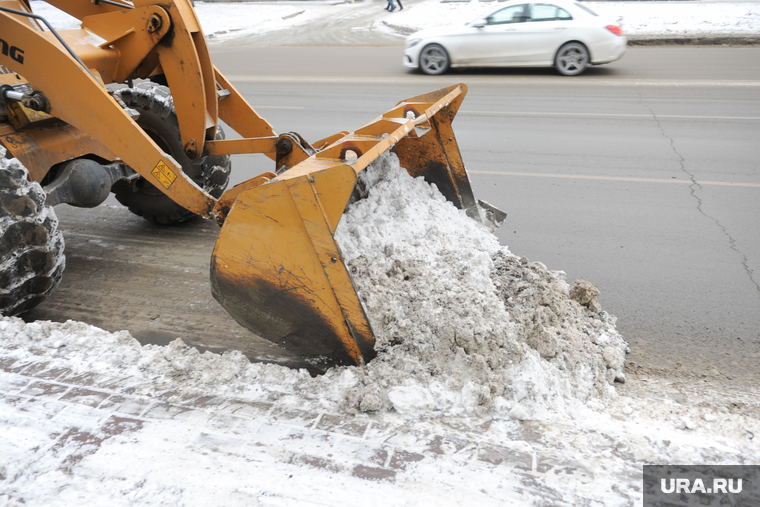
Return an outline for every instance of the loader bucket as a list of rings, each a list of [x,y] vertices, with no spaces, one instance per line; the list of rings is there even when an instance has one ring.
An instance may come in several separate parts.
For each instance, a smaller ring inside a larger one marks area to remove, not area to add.
[[[445,197],[474,218],[479,219],[478,209],[451,127],[451,123],[466,92],[466,86],[461,84],[405,100],[369,124],[341,138],[292,168],[265,183],[241,192],[229,212],[216,243],[211,262],[212,294],[236,321],[253,332],[308,360],[319,369],[337,365],[361,365],[375,357],[373,331],[333,235],[357,184],[357,175],[384,152],[392,149],[412,176],[421,176],[438,187]]]

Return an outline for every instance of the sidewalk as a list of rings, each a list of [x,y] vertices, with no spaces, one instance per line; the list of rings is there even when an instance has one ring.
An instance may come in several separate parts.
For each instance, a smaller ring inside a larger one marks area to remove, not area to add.
[[[529,422],[509,424],[506,430],[509,440],[496,440],[489,421],[475,423],[454,419],[444,422],[445,433],[435,424],[394,425],[378,420],[282,407],[277,403],[247,402],[221,396],[180,397],[170,390],[154,398],[131,395],[135,388],[130,378],[72,374],[68,369],[48,369],[46,363],[23,364],[0,357],[0,431],[4,436],[0,448],[0,505],[475,505],[531,504],[537,498],[554,505],[590,505],[599,500],[608,505],[635,505],[640,499],[638,467],[629,462],[624,473],[599,474],[576,460],[563,460],[556,455],[565,444],[550,437],[557,428]],[[578,455],[608,455],[616,461],[627,459],[624,450],[611,447],[605,436],[596,435]]]
[[[176,381],[150,367],[149,361],[178,361],[164,348],[135,346],[138,356],[128,357],[109,374],[94,372],[102,353],[78,351],[73,341],[57,341],[66,324],[49,325],[50,341],[20,351],[5,343],[0,352],[0,506],[300,506],[447,506],[475,505],[630,506],[642,503],[641,464],[650,463],[756,464],[760,455],[755,435],[760,433],[757,398],[751,385],[745,389],[688,379],[639,378],[634,367],[609,406],[580,419],[558,423],[488,418],[447,417],[423,412],[350,415],[326,400],[313,399],[307,374],[302,386],[287,369],[272,365],[250,365],[262,373],[261,382],[243,390],[244,375],[199,392],[175,375]],[[225,360],[203,354],[195,373],[221,375],[223,370],[206,368],[202,363]],[[128,335],[99,332],[81,325],[102,341],[131,339]],[[43,357],[50,346],[57,347],[55,368]]]

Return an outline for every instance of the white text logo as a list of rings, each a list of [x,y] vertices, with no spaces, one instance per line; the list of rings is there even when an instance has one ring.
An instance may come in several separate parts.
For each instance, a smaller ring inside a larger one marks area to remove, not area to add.
[[[692,483],[689,479],[681,478],[676,479],[670,478],[668,484],[668,479],[661,479],[661,489],[663,493],[698,493],[715,494],[720,493],[724,494],[731,493],[740,493],[742,490],[742,478],[736,479],[714,478],[712,482],[712,487],[705,487],[703,480],[698,478]]]

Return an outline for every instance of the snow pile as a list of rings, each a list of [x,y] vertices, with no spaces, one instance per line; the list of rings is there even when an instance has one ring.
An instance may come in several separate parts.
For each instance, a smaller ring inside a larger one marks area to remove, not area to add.
[[[350,206],[335,235],[365,304],[377,338],[378,357],[364,367],[335,369],[314,380],[304,371],[294,371],[274,365],[250,364],[240,352],[202,354],[178,340],[167,347],[141,346],[125,331],[113,334],[72,321],[62,325],[46,322],[24,323],[10,318],[1,321],[0,332],[12,358],[36,362],[42,356],[51,366],[128,377],[135,394],[152,396],[181,386],[182,395],[235,392],[247,399],[266,400],[291,396],[295,405],[306,399],[324,409],[364,412],[424,413],[472,416],[491,414],[516,419],[537,418],[550,419],[576,413],[588,402],[594,408],[608,399],[613,379],[620,379],[626,345],[614,327],[614,320],[594,308],[594,286],[580,284],[570,289],[561,272],[549,272],[543,265],[515,257],[483,226],[467,217],[421,178],[414,179],[400,167],[395,154],[386,154],[368,168],[367,176],[375,180],[368,197]],[[592,308],[584,307],[572,295]]]
[[[588,2],[589,6],[600,16],[623,17],[622,24],[626,34],[634,36],[649,36],[670,37],[730,35],[757,35],[760,31],[760,5],[756,2],[724,2],[720,1],[680,2],[663,1],[665,2]]]
[[[571,413],[575,403],[607,399],[613,379],[620,379],[626,345],[614,327],[614,320],[584,307],[572,298],[563,272],[550,272],[545,266],[515,257],[484,227],[453,206],[436,189],[421,178],[413,178],[401,167],[395,154],[386,154],[367,169],[367,177],[375,182],[368,197],[349,208],[335,234],[369,316],[377,341],[378,357],[357,373],[359,383],[345,398],[346,405],[363,411],[392,407],[399,412],[421,410],[456,415],[480,415],[491,412],[518,419],[551,417],[550,413]]]
[[[287,29],[300,25],[321,22],[320,13],[296,2],[273,2],[263,8],[259,3],[238,2],[221,4],[217,3],[199,3],[195,7],[205,33],[211,37],[235,38],[253,34],[258,35],[276,30]]]
[[[84,323],[71,321],[62,324],[45,321],[25,323],[19,318],[3,318],[0,322],[0,338],[4,356],[17,360],[19,365],[44,360],[50,369],[64,368],[70,370],[73,375],[93,374],[116,375],[129,379],[127,387],[133,394],[152,397],[176,389],[177,396],[207,393],[220,394],[239,392],[245,397],[245,391],[265,378],[269,379],[269,392],[275,392],[279,389],[286,389],[300,378],[310,378],[306,371],[295,371],[273,365],[251,364],[243,354],[237,351],[216,354],[209,352],[201,353],[178,339],[166,346],[147,345],[143,346],[126,331],[112,333]],[[257,399],[258,395],[254,392],[247,397]]]

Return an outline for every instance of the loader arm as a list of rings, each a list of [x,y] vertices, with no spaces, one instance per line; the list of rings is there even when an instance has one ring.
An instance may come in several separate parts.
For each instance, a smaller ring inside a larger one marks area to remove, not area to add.
[[[271,125],[257,114],[239,93],[213,65],[197,15],[188,0],[173,0],[156,4],[148,0],[135,0],[133,4],[117,2],[121,7],[101,2],[73,2],[69,0],[53,0],[48,2],[83,22],[82,26],[105,38],[107,43],[117,47],[124,58],[133,58],[139,63],[148,62],[147,53],[141,58],[135,58],[139,53],[132,44],[129,48],[122,40],[113,40],[108,34],[117,30],[116,22],[120,16],[136,17],[136,13],[130,11],[161,8],[164,13],[145,17],[146,22],[136,26],[138,31],[150,26],[151,30],[162,31],[161,36],[167,35],[164,41],[155,47],[157,58],[152,65],[140,69],[141,78],[157,69],[163,73],[171,91],[180,127],[185,154],[191,159],[196,159],[203,155],[205,142],[214,139],[218,120],[222,120],[243,136],[249,138],[269,137],[276,135]],[[138,65],[122,65],[131,72],[121,72],[115,77],[114,82],[121,82],[134,74]],[[125,28],[121,33],[129,33],[125,21],[120,21]],[[225,98],[224,103],[219,102],[220,95]],[[271,157],[276,158],[273,151]]]
[[[218,118],[217,95],[214,72],[207,46],[197,17],[188,0],[174,0],[164,6],[171,19],[171,27],[169,33],[156,47],[160,63],[170,88],[177,113],[185,154],[192,160],[203,156],[205,140],[215,138]],[[135,6],[151,5],[147,0],[135,0]]]
[[[127,2],[122,0],[112,0],[108,2],[73,2],[70,0],[46,0],[46,2],[74,17],[80,21],[89,16],[112,12],[119,12],[127,9],[131,9],[135,6],[131,2]]]
[[[56,39],[43,36],[31,26],[11,16],[3,16],[2,21],[3,36],[10,44],[23,50],[23,63],[0,52],[0,64],[16,70],[31,83],[36,91],[43,93],[49,102],[49,114],[60,119],[93,137],[163,192],[187,209],[202,216],[208,216],[216,200],[201,190],[195,183],[182,172],[181,168],[148,137],[125,110],[121,108],[101,82],[78,62]]]
[[[14,58],[15,54],[0,55],[0,63],[19,72],[38,91],[43,93],[51,103],[49,113],[92,137],[93,141],[120,158],[153,185],[183,207],[206,218],[216,202],[184,174],[175,161],[168,157],[158,147],[117,104],[104,87],[103,83],[120,82],[146,69],[146,62],[155,61],[147,67],[162,72],[170,85],[185,153],[191,160],[210,153],[205,146],[207,137],[213,139],[219,117],[235,130],[252,139],[244,153],[265,153],[274,160],[278,160],[277,138],[271,125],[263,119],[213,65],[194,10],[187,0],[175,0],[159,5],[144,4],[117,6],[111,4],[54,0],[52,4],[82,20],[82,29],[65,31],[57,34],[69,47],[64,47],[51,31],[40,31],[41,23],[29,23],[40,18],[1,13],[2,31],[13,47],[24,47],[23,63]],[[12,151],[22,156],[39,147],[32,134],[13,136]],[[291,143],[288,156],[295,157],[291,165],[307,157],[310,148],[304,143]],[[41,180],[48,167],[30,169]],[[235,153],[235,149],[218,150],[218,155]],[[219,96],[226,100],[219,108]],[[47,160],[52,157],[36,157]]]
[[[159,63],[172,91],[185,153],[191,159],[202,157],[205,141],[215,137],[217,120],[217,92],[214,79],[214,70],[202,30],[194,10],[188,0],[171,0],[160,4],[150,0],[134,0],[131,4],[116,1],[124,7],[102,2],[74,2],[70,0],[51,0],[51,4],[83,22],[83,27],[90,27],[97,34],[97,27],[113,27],[108,15],[135,9],[158,6],[165,11],[164,15],[154,19],[153,23],[168,29],[168,35],[156,48]]]
[[[385,152],[395,151],[403,167],[413,176],[421,176],[435,185],[447,199],[476,221],[489,216],[495,223],[504,219],[504,213],[475,199],[451,125],[468,89],[463,83],[406,99],[371,122],[352,132],[341,132],[310,144],[294,131],[278,135],[211,62],[200,24],[189,0],[166,0],[159,4],[149,0],[119,1],[51,0],[52,4],[83,21],[81,29],[58,33],[40,31],[41,18],[0,6],[0,33],[9,50],[0,52],[0,64],[19,73],[46,101],[50,123],[37,126],[0,125],[3,143],[13,152],[26,155],[41,145],[39,132],[53,124],[57,133],[47,137],[46,156],[36,160],[53,161],[56,142],[90,136],[78,146],[80,156],[111,153],[176,203],[198,215],[215,220],[222,227],[211,260],[211,282],[213,295],[233,318],[248,329],[321,367],[364,364],[375,356],[374,333],[334,235],[342,215],[356,190],[358,175]],[[182,152],[191,160],[199,157],[259,153],[275,161],[275,170],[251,178],[226,191],[217,199],[206,192],[184,173],[178,163],[149,137],[105,85],[140,77],[160,80],[163,75],[168,83],[179,126]],[[220,119],[241,135],[242,139],[214,139]],[[32,171],[40,181],[50,166]],[[65,161],[78,157],[58,150]],[[22,10],[29,7],[24,0],[15,0]]]

